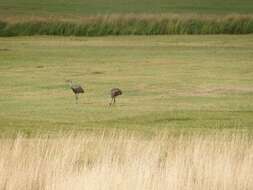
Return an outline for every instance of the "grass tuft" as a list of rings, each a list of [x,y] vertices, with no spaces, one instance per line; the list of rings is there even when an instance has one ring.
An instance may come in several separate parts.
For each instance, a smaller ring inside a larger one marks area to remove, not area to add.
[[[43,35],[75,36],[94,36],[117,35],[155,35],[178,34],[246,34],[253,33],[253,17],[250,15],[230,15],[222,17],[210,15],[209,16],[195,15],[172,15],[164,14],[160,15],[156,14],[128,14],[122,15],[93,16],[89,16],[76,19],[52,18],[54,19],[46,18],[40,18],[24,19],[20,21],[16,19],[7,19],[0,21],[0,36],[20,36]]]

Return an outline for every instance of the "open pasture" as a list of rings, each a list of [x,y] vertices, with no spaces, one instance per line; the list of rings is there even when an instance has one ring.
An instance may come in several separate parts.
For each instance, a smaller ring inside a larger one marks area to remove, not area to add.
[[[39,190],[90,189],[127,190],[131,189],[160,190],[168,189],[179,190],[224,190],[253,189],[253,37],[253,5],[252,0],[109,0],[42,0],[0,0],[0,166],[0,189],[11,190]],[[80,84],[75,91],[83,92],[76,103],[75,97],[67,82]],[[113,87],[115,96],[123,91],[122,96],[116,97],[116,105],[108,105],[111,101],[110,92]],[[186,34],[217,34],[215,35],[184,35]],[[223,35],[225,34],[249,34],[247,35]]]
[[[246,14],[253,14],[253,5],[251,0],[225,0],[221,1],[217,0],[155,0],[157,1],[149,0],[91,0],[52,0],[54,1],[46,0],[41,1],[37,0],[0,0],[0,15],[5,16],[11,16],[15,15],[24,16],[46,16],[50,15],[57,16],[67,15],[69,16],[74,15],[78,16],[89,15],[123,13],[184,13],[216,14],[231,14],[235,13]]]
[[[0,131],[10,133],[20,131],[30,133],[37,130],[42,131],[75,130],[103,128],[124,128],[148,131],[164,128],[176,129],[181,128],[200,128],[204,129],[237,128],[248,130],[252,129],[253,121],[252,113],[253,109],[253,39],[252,35],[239,36],[235,35],[221,35],[205,36],[199,35],[197,36],[134,36],[79,38],[73,37],[32,37],[0,38]],[[71,80],[84,86],[85,92],[80,98],[79,104],[75,104],[74,95],[65,80]],[[123,95],[117,99],[117,104],[109,108],[110,97],[109,92],[112,87],[120,87],[123,91]]]

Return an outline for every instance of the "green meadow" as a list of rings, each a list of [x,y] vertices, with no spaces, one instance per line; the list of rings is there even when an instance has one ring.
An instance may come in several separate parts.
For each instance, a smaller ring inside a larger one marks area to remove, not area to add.
[[[97,36],[120,35],[156,35],[179,34],[248,34],[253,33],[253,4],[251,0],[228,0],[224,1],[214,0],[140,0],[91,0],[55,0],[51,1],[47,0],[40,1],[36,0],[0,0],[0,36],[20,36],[43,35],[78,36]]]
[[[236,13],[245,14],[249,14],[253,13],[253,5],[251,0],[222,0],[224,1],[216,0],[148,0],[91,0],[41,0],[43,1],[35,0],[0,0],[0,15],[6,15],[10,16],[19,15],[24,15],[33,16],[38,15],[42,16],[55,15],[78,15],[76,16],[85,15],[107,14],[120,13],[181,13],[189,13],[212,14],[231,14]]]
[[[13,133],[20,131],[27,133],[46,131],[104,129],[110,128],[149,131],[163,129],[238,129],[251,130],[253,125],[253,63],[253,35],[198,35],[194,36],[180,35],[162,36],[80,37],[22,37],[0,38],[0,133]],[[65,80],[71,80],[84,87],[85,93],[80,96],[79,103],[75,104],[74,95]],[[123,89],[123,95],[117,98],[116,105],[110,107],[110,90],[113,86]]]
[[[0,189],[18,190],[78,190],[82,189],[99,190],[127,190],[131,189],[160,190],[168,189],[179,190],[192,189],[196,190],[209,189],[225,190],[253,189],[253,151],[253,0],[66,0],[0,0],[0,177]],[[84,92],[76,103],[75,96],[67,81],[83,86]],[[116,98],[116,104],[111,105],[111,88],[120,88],[124,93]]]

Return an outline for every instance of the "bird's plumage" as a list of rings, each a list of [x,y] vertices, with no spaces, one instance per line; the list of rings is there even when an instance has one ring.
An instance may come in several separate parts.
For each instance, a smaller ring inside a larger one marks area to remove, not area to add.
[[[123,93],[122,90],[121,90],[118,88],[115,88],[111,89],[111,97],[112,99],[109,105],[115,104],[116,100],[115,100],[117,96],[121,95]]]
[[[122,90],[121,90],[118,88],[115,88],[111,89],[111,97],[113,98],[122,94]]]
[[[83,88],[79,85],[72,85],[71,88],[72,90],[75,94],[84,93],[84,92]]]
[[[76,100],[76,104],[78,100],[78,94],[83,93],[84,93],[84,89],[79,85],[73,84],[71,80],[67,80],[66,82],[68,82],[70,87],[75,95]]]

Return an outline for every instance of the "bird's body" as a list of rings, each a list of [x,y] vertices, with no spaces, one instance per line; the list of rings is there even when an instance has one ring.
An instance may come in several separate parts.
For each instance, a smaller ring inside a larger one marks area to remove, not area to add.
[[[117,88],[113,88],[112,90],[111,88],[111,97],[112,99],[109,105],[115,104],[116,100],[116,97],[120,95],[122,95],[122,93],[123,93],[121,89]]]
[[[82,93],[84,93],[84,89],[79,85],[73,84],[73,82],[69,80],[66,82],[68,82],[70,87],[75,95],[76,101],[77,104],[78,100],[78,95]]]
[[[84,92],[83,88],[79,85],[72,85],[71,88],[72,90],[75,94],[84,93]]]

